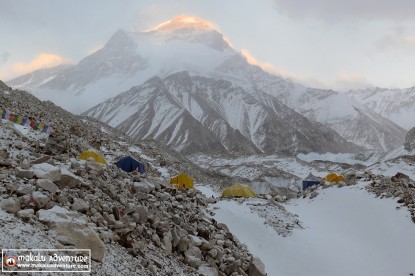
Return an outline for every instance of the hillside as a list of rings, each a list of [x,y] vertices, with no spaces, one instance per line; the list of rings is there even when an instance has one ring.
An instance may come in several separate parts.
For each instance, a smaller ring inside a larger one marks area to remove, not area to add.
[[[167,182],[168,177],[180,171],[185,171],[200,181],[219,183],[227,177],[209,175],[170,149],[164,149],[152,140],[137,144],[116,130],[97,121],[73,115],[49,102],[41,102],[25,91],[12,90],[0,82],[0,108],[24,116],[28,116],[54,127],[53,136],[4,120],[0,121],[0,143],[2,149],[0,159],[0,217],[5,227],[0,228],[0,241],[4,248],[92,248],[92,272],[99,275],[143,275],[147,274],[170,275],[215,275],[220,271],[228,275],[237,270],[248,272],[256,269],[256,261],[243,245],[233,239],[226,226],[204,216],[204,209],[213,199],[207,199],[196,190],[177,189]],[[146,175],[121,171],[112,163],[125,155],[131,155],[146,165]],[[92,160],[83,161],[77,158],[80,152],[96,145],[101,142],[99,148],[110,165],[103,166]],[[238,264],[231,260],[239,260]],[[33,238],[27,237],[28,232]]]

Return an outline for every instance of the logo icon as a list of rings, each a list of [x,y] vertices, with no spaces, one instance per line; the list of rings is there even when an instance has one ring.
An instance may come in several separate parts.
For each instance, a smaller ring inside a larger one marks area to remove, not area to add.
[[[15,255],[7,254],[9,255],[5,255],[4,262],[5,266],[11,268],[15,267],[17,263],[17,259]]]

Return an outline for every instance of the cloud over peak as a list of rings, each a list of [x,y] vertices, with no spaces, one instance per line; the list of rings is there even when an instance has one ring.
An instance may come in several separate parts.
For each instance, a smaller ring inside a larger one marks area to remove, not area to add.
[[[36,70],[41,69],[48,68],[64,64],[68,64],[73,63],[68,59],[64,58],[58,54],[50,53],[44,53],[39,54],[32,60],[28,62],[18,62],[9,66],[9,67],[0,71],[0,79],[7,80],[16,77],[20,75],[26,74]]]

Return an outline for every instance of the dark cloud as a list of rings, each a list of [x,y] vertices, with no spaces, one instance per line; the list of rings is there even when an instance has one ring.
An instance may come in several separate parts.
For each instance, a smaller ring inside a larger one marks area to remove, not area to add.
[[[0,54],[0,63],[6,63],[8,60],[10,56],[10,53],[8,52],[4,52]]]
[[[382,20],[405,21],[415,21],[414,11],[415,11],[415,0],[334,0],[278,0],[274,0],[279,11],[286,13],[291,16],[300,18],[304,17],[308,17],[331,21],[343,20],[347,19],[354,20]]]

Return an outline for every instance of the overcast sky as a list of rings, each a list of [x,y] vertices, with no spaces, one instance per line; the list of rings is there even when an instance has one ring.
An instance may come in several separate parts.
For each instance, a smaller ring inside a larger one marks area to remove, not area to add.
[[[229,39],[236,48],[253,57],[266,69],[298,80],[310,86],[340,89],[358,88],[371,86],[390,87],[409,87],[415,85],[415,0],[287,0],[213,0],[205,1],[183,0],[151,0],[146,1],[130,0],[72,0],[68,1],[46,0],[0,0],[0,79],[6,80],[39,68],[48,67],[64,63],[77,63],[84,57],[103,45],[118,28],[129,30],[146,30],[178,15],[190,15],[202,18],[211,22]]]

